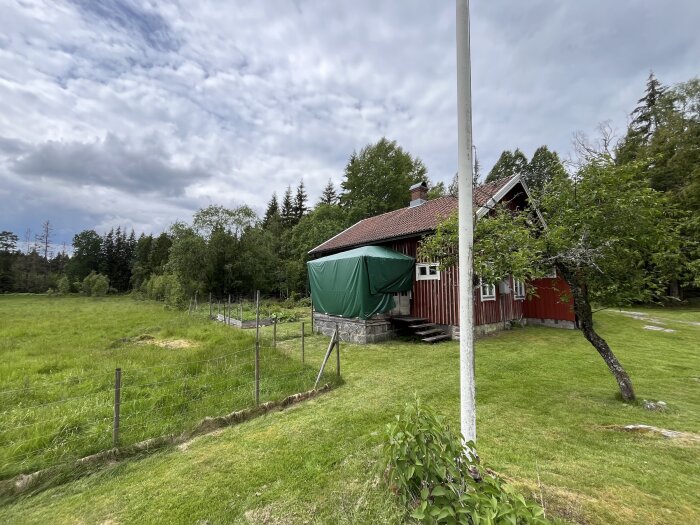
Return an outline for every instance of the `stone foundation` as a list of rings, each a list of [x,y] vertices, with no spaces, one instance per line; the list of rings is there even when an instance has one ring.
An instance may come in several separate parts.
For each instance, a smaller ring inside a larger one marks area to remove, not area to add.
[[[574,321],[562,320],[545,319],[535,318],[528,318],[525,320],[528,325],[536,325],[549,327],[553,328],[574,329],[576,328]]]
[[[333,335],[337,324],[341,341],[359,344],[375,343],[388,340],[397,336],[393,326],[389,320],[384,318],[374,318],[366,320],[358,319],[351,319],[315,312],[313,313],[314,332],[323,334],[329,337]]]
[[[515,326],[519,326],[523,327],[527,325],[544,326],[554,328],[571,329],[575,329],[575,323],[571,321],[546,319],[524,318],[520,320],[515,320],[475,326],[474,329],[474,334],[476,338],[483,337],[502,330],[508,330]],[[443,326],[453,340],[459,340],[459,326]]]

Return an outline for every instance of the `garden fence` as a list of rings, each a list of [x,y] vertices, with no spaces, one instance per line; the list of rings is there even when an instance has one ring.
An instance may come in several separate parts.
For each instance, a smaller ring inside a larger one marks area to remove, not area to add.
[[[270,401],[280,400],[287,396],[313,388],[319,371],[317,362],[310,364],[304,348],[311,336],[309,322],[275,323],[260,331],[257,343],[202,359],[185,359],[153,366],[134,366],[126,364],[110,370],[70,377],[62,381],[50,382],[25,380],[21,386],[0,391],[0,480],[70,461],[117,446],[127,446],[150,438],[188,431],[206,416],[219,416]],[[334,383],[337,379],[335,370],[324,373],[323,382]]]

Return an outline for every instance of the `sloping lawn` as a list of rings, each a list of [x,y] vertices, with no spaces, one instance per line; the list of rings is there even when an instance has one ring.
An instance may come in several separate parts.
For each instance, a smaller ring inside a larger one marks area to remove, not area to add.
[[[112,447],[115,368],[121,368],[121,411],[119,445],[129,445],[146,439],[189,430],[206,416],[218,416],[254,405],[254,330],[241,331],[183,313],[166,310],[162,304],[123,297],[111,298],[24,296],[0,295],[0,473],[0,480],[65,463]],[[317,366],[302,366],[298,356],[288,356],[273,349],[267,332],[260,349],[260,402],[272,401],[313,388]],[[298,340],[301,334],[298,325],[294,335]],[[333,382],[333,375],[322,379]]]
[[[197,439],[185,446],[162,451],[144,459],[125,461],[94,474],[0,507],[0,523],[397,523],[404,514],[381,480],[378,463],[384,425],[416,394],[458,424],[458,343],[429,346],[405,341],[369,346],[342,345],[343,386],[309,402]],[[600,358],[578,332],[543,328],[517,329],[481,340],[477,346],[478,449],[485,465],[503,474],[533,498],[543,498],[548,512],[579,523],[700,523],[700,445],[607,429],[608,425],[642,423],[675,430],[700,433],[700,327],[679,323],[672,333],[643,330],[645,322],[604,310],[596,315],[599,328],[630,373],[639,398],[668,402],[667,412],[652,412],[618,401],[615,382]],[[328,338],[315,337],[306,342],[307,363],[320,363]],[[298,357],[297,342],[280,342],[279,347]],[[700,314],[683,312],[690,321],[700,321]]]

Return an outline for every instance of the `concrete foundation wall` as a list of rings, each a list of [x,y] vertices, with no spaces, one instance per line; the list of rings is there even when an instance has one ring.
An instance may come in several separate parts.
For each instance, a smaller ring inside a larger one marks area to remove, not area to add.
[[[314,332],[323,334],[327,336],[332,336],[337,324],[341,341],[349,342],[357,344],[362,344],[375,343],[388,340],[394,338],[396,334],[392,324],[388,319],[379,318],[366,320],[358,319],[350,319],[314,312]]]
[[[545,319],[531,318],[527,318],[526,321],[528,325],[536,325],[550,327],[555,328],[572,329],[576,328],[574,321],[562,320]]]
[[[377,343],[395,338],[397,333],[394,327],[387,318],[375,318],[367,320],[355,319],[350,319],[314,312],[314,332],[323,334],[330,337],[333,333],[337,324],[339,329],[341,341],[359,344]],[[509,329],[515,325],[537,325],[555,328],[574,329],[575,325],[572,321],[528,318],[516,321],[492,323],[475,326],[475,337],[482,337],[505,329]],[[448,325],[438,325],[445,330],[454,340],[459,340],[459,327]]]
[[[528,318],[517,321],[501,322],[474,326],[475,338],[483,337],[501,330],[507,330],[517,325],[521,326],[532,325],[544,326],[554,328],[571,329],[575,329],[575,323],[571,321],[546,319],[536,319]],[[448,334],[455,340],[459,340],[459,326],[444,326]]]

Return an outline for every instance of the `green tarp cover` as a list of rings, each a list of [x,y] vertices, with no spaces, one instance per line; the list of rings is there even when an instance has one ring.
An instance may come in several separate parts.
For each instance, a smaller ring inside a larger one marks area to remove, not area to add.
[[[307,264],[313,304],[316,311],[341,317],[367,319],[376,314],[386,312],[394,308],[395,304],[392,294],[412,290],[414,259],[389,249],[377,246],[367,246],[343,252],[308,262]]]

